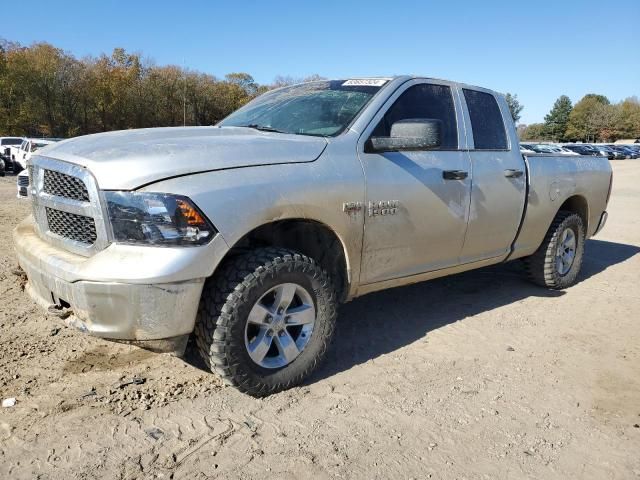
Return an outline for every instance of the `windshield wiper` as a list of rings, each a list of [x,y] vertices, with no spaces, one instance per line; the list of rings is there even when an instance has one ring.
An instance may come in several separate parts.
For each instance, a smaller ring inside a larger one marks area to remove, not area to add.
[[[254,124],[249,124],[247,125],[242,125],[242,127],[250,128],[261,131],[280,133],[288,133],[277,129],[270,126]]]

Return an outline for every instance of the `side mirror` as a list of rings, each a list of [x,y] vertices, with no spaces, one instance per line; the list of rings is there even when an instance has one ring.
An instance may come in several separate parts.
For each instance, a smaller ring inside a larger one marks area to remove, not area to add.
[[[440,147],[442,143],[442,121],[435,119],[429,119],[417,118],[415,119],[407,119],[398,121],[392,124],[389,137],[371,137],[365,146],[365,153],[373,153],[397,151],[418,151],[436,149]]]

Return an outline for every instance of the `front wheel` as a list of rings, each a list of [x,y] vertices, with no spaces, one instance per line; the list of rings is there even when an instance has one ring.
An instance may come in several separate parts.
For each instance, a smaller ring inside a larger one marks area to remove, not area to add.
[[[530,278],[535,283],[553,289],[564,289],[574,284],[580,271],[583,257],[585,237],[585,230],[583,222],[580,216],[568,211],[560,211],[554,219],[541,245],[533,255],[524,259]]]
[[[253,396],[264,396],[298,385],[314,371],[324,358],[332,338],[335,325],[337,304],[335,291],[327,274],[313,259],[294,251],[280,248],[262,248],[229,260],[205,285],[201,299],[195,333],[199,350],[207,365],[228,383]]]

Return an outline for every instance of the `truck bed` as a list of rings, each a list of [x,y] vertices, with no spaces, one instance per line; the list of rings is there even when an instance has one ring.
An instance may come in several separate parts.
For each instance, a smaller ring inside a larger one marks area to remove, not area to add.
[[[521,228],[514,244],[512,258],[522,257],[532,254],[541,243],[556,213],[565,202],[574,202],[579,205],[583,204],[583,220],[586,224],[587,238],[595,234],[600,222],[600,218],[606,207],[612,173],[608,159],[603,157],[538,154],[523,155],[526,166],[528,182],[527,200]],[[587,198],[589,198],[589,206],[587,207]]]

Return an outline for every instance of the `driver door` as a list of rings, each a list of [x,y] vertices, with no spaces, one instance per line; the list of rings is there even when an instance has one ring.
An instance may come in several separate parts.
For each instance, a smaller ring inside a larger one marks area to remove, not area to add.
[[[429,80],[413,80],[400,87],[378,113],[360,138],[358,149],[366,180],[366,204],[361,276],[361,285],[404,277],[458,265],[468,221],[472,175],[468,153],[463,150],[466,145],[463,116],[457,89],[449,83]],[[366,153],[365,144],[373,136],[389,136],[392,124],[401,119],[439,119],[442,123],[442,145],[436,150]]]

